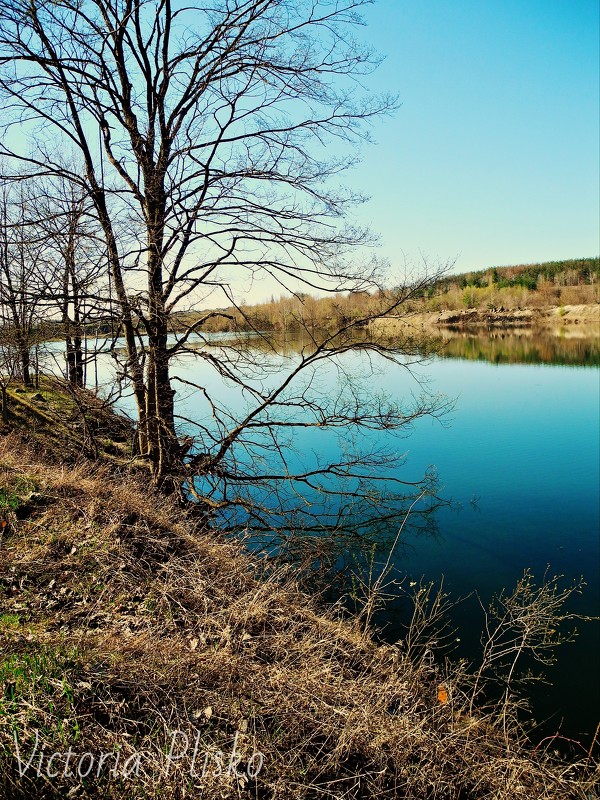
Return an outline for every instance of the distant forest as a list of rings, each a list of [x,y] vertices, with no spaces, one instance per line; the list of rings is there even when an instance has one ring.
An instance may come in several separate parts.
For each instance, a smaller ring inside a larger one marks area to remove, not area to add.
[[[402,312],[433,312],[466,308],[505,309],[599,303],[600,257],[491,268],[459,274],[447,275],[427,288],[411,295],[407,302],[402,305]],[[381,307],[390,294],[405,292],[401,287],[386,293],[352,292],[342,296],[316,297],[306,294],[273,298],[268,302],[223,310],[228,316],[211,318],[203,326],[203,330],[217,332],[252,329],[267,331],[292,332],[296,330],[332,329],[350,321],[371,315]],[[201,315],[197,313],[181,313],[178,318],[182,324],[188,324]]]
[[[532,291],[541,290],[550,285],[556,288],[575,286],[597,285],[600,274],[600,257],[547,262],[535,264],[488,268],[483,270],[450,276],[437,282],[432,289],[437,294],[442,294],[454,288],[463,288],[470,287],[483,288],[493,285],[498,288],[523,287]]]

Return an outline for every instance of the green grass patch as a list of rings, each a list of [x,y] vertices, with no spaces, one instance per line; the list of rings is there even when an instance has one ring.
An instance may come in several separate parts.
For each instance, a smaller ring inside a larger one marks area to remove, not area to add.
[[[9,655],[0,662],[0,687],[4,688],[0,695],[0,730],[4,727],[21,735],[34,721],[46,739],[60,745],[78,738],[80,730],[74,707],[76,681],[81,669],[81,663],[78,652],[74,647],[63,648],[42,645],[36,649]],[[21,730],[17,731],[17,719]]]
[[[16,476],[9,486],[0,486],[0,515],[10,512],[16,512],[23,503],[25,498],[38,488],[35,483],[30,477]]]
[[[0,630],[8,628],[18,628],[20,625],[20,620],[18,616],[19,615],[7,613],[0,615]]]

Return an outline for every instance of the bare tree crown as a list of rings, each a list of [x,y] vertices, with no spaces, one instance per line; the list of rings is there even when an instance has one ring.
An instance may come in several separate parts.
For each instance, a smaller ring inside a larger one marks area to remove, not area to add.
[[[369,137],[370,121],[394,109],[395,99],[369,94],[361,80],[377,65],[378,57],[354,37],[361,24],[360,12],[371,0],[201,0],[188,4],[180,0],[0,0],[0,91],[6,106],[2,152],[9,163],[18,162],[30,175],[70,180],[89,201],[102,232],[127,355],[124,369],[137,403],[140,454],[149,458],[156,481],[163,484],[188,478],[188,487],[214,508],[238,503],[258,514],[257,493],[247,488],[268,483],[318,489],[320,480],[350,481],[338,496],[349,497],[390,460],[385,456],[352,452],[338,462],[309,469],[293,469],[280,437],[310,427],[363,427],[396,430],[421,414],[437,413],[436,400],[403,409],[359,388],[355,380],[343,374],[343,388],[328,397],[311,395],[311,375],[320,363],[352,350],[376,352],[395,362],[399,349],[351,334],[373,317],[395,309],[424,282],[389,296],[383,290],[365,318],[345,322],[324,337],[309,336],[309,344],[276,387],[259,387],[242,368],[240,348],[196,349],[202,360],[253,400],[239,420],[198,382],[194,386],[206,408],[207,420],[197,421],[193,443],[179,436],[172,380],[178,379],[173,360],[217,311],[197,318],[185,332],[174,334],[174,312],[185,307],[197,307],[215,290],[235,304],[230,282],[266,275],[286,290],[354,291],[382,288],[379,262],[357,247],[373,242],[371,233],[353,224],[349,212],[364,196],[339,186],[339,175],[357,158],[357,146]],[[264,460],[251,457],[269,450],[278,464],[265,473]],[[78,153],[82,169],[73,168],[72,152]],[[25,136],[25,145],[13,135],[17,126]],[[369,506],[378,494],[362,493]]]

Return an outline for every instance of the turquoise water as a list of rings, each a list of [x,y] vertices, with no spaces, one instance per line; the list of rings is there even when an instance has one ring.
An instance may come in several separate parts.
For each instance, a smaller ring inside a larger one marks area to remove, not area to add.
[[[512,587],[527,567],[540,579],[546,571],[564,575],[567,582],[582,575],[587,583],[584,594],[571,603],[571,610],[588,615],[600,614],[599,425],[599,373],[597,369],[549,366],[495,365],[458,359],[432,363],[427,370],[437,387],[457,398],[451,424],[445,428],[422,419],[407,442],[411,469],[434,463],[444,486],[443,493],[462,504],[461,510],[441,509],[437,515],[439,538],[420,537],[408,551],[403,550],[396,561],[397,570],[416,579],[423,574],[429,579],[444,577],[444,586],[451,594],[464,595],[476,589],[485,601],[503,587]],[[553,685],[534,690],[534,716],[542,725],[539,735],[560,729],[565,736],[589,741],[600,718],[600,631],[598,622],[580,623],[576,642],[563,644],[557,652],[557,664],[544,670]],[[468,601],[454,613],[462,642],[457,652],[475,659],[483,617],[477,602]],[[392,639],[396,620],[388,617],[381,620],[387,624]],[[394,377],[387,375],[385,382],[393,390]]]
[[[485,604],[504,587],[510,590],[528,567],[539,581],[545,575],[564,575],[564,584],[583,577],[587,585],[583,594],[571,600],[568,610],[589,616],[600,614],[599,423],[599,371],[596,367],[544,364],[499,363],[444,357],[413,366],[412,374],[379,361],[368,365],[364,358],[349,354],[340,362],[345,375],[364,376],[363,385],[369,397],[379,392],[402,401],[425,388],[454,400],[454,408],[439,421],[422,417],[401,440],[383,434],[367,433],[362,445],[390,445],[406,457],[394,475],[405,480],[418,480],[432,464],[439,474],[440,494],[454,504],[438,510],[434,517],[437,535],[410,535],[394,555],[394,578],[443,580],[445,589],[458,598],[476,590]],[[532,732],[533,739],[557,732],[588,745],[600,718],[600,623],[580,623],[577,640],[559,647],[556,664],[542,669],[553,684],[531,688],[534,716],[540,727]],[[288,465],[309,467],[340,455],[338,437],[319,429],[300,430],[289,442]],[[476,662],[484,619],[480,605],[473,597],[454,609],[453,620],[459,629],[456,654]],[[402,635],[403,609],[394,607],[375,618],[391,642]],[[338,378],[336,371],[327,366],[318,372],[315,391],[337,392]],[[224,391],[211,377],[212,390],[224,397],[230,410],[244,402],[231,388]],[[181,404],[192,419],[200,408],[193,394]],[[198,366],[188,361],[179,366],[198,380]],[[312,495],[313,510],[320,510],[319,497]]]
[[[363,376],[363,387],[370,398],[379,391],[399,401],[421,392],[423,380],[429,393],[441,393],[454,401],[454,408],[441,421],[419,418],[406,436],[395,441],[382,433],[367,433],[362,444],[392,447],[406,459],[394,474],[403,480],[418,480],[429,466],[434,465],[439,476],[441,496],[454,502],[434,514],[436,536],[408,534],[405,545],[393,554],[394,577],[399,579],[444,581],[444,589],[456,597],[477,591],[485,604],[504,587],[510,590],[528,567],[539,580],[546,573],[563,575],[567,583],[582,576],[587,584],[584,593],[571,601],[570,610],[587,616],[600,614],[600,442],[599,419],[600,397],[599,370],[596,366],[518,363],[524,341],[507,337],[501,343],[516,363],[490,362],[480,359],[486,347],[477,347],[477,360],[463,359],[457,349],[413,367],[413,374],[376,360],[370,367],[364,358],[349,354],[339,361],[345,375]],[[543,670],[553,684],[532,688],[534,718],[541,726],[531,734],[534,741],[559,730],[563,736],[589,744],[600,717],[600,623],[580,623],[578,639],[559,648],[557,664]],[[340,440],[324,429],[302,429],[291,437],[284,449],[291,466],[307,465],[339,456]],[[185,379],[202,383],[235,418],[247,404],[247,398],[233,386],[225,384],[207,363],[186,355],[173,370]],[[473,596],[453,610],[453,621],[458,627],[455,655],[477,662],[484,614]],[[208,406],[199,393],[176,383],[179,412],[192,419],[207,421]],[[376,618],[384,637],[392,641],[401,636],[406,610],[400,605],[391,607]],[[337,390],[339,375],[329,366],[317,372],[312,391],[333,395]],[[263,379],[269,385],[297,358],[292,345],[283,359],[268,357],[271,374]],[[265,459],[265,468],[273,455],[261,451],[259,438],[254,447],[239,453],[238,467]],[[559,358],[570,363],[597,349],[578,346]],[[529,338],[526,357],[547,351]],[[131,400],[123,397],[122,408],[132,410]],[[318,497],[313,496],[313,511],[320,509]],[[261,381],[262,367],[253,380]],[[269,503],[269,491],[261,497]]]

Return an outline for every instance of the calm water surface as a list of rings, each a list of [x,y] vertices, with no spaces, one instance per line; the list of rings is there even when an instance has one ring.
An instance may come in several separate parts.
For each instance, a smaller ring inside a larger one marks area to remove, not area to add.
[[[445,590],[458,597],[476,590],[485,602],[504,587],[512,588],[527,567],[540,579],[547,570],[570,581],[583,576],[587,584],[584,594],[573,601],[570,609],[586,615],[600,615],[599,422],[599,339],[585,339],[571,333],[566,337],[539,337],[496,332],[490,337],[453,333],[441,355],[415,369],[416,377],[428,379],[428,389],[455,399],[454,411],[442,423],[421,418],[398,448],[408,456],[397,476],[411,481],[420,478],[429,465],[435,465],[442,485],[441,494],[455,503],[436,512],[438,536],[414,536],[394,556],[395,577],[438,581],[443,577]],[[560,646],[557,664],[545,670],[553,685],[533,688],[534,715],[541,728],[531,734],[534,740],[554,731],[589,744],[600,717],[600,623],[582,623],[577,641]],[[453,620],[459,626],[457,654],[476,660],[483,615],[473,597],[456,607]],[[413,376],[381,363],[369,380],[370,390],[381,390],[400,400],[420,389]],[[244,401],[212,374],[207,365],[185,357],[176,369],[182,377],[199,381],[225,399],[231,410]],[[303,454],[313,449],[335,457],[336,440],[312,429],[296,439],[295,444]],[[384,636],[393,641],[401,634],[402,608],[392,608],[378,617]],[[200,396],[183,392],[179,410],[190,418],[206,418]],[[359,372],[364,365],[350,355],[343,366],[351,373]],[[322,386],[335,379],[326,369],[319,380]],[[293,354],[294,342],[287,349]]]
[[[570,582],[582,576],[587,584],[583,595],[572,600],[569,610],[586,615],[600,615],[600,518],[599,499],[600,433],[599,339],[581,337],[571,330],[564,336],[534,336],[528,331],[520,335],[496,332],[489,337],[453,333],[439,356],[415,368],[413,377],[382,362],[368,381],[370,391],[381,391],[399,400],[421,390],[415,378],[426,380],[428,391],[456,399],[454,409],[441,424],[428,418],[420,419],[398,448],[407,457],[397,476],[412,481],[434,464],[442,485],[441,494],[455,503],[436,512],[437,536],[413,536],[394,556],[395,577],[439,581],[443,577],[445,589],[458,598],[476,590],[485,603],[504,587],[512,588],[528,567],[539,580],[547,571]],[[565,736],[589,743],[600,718],[600,623],[580,623],[577,641],[560,646],[555,666],[543,668],[552,685],[535,685],[531,690],[538,739],[559,730]],[[476,661],[484,615],[473,597],[455,608],[454,621],[459,628],[456,654]],[[313,450],[334,459],[338,445],[333,438],[312,429],[299,435],[294,443],[302,454]],[[377,619],[387,639],[394,641],[401,634],[402,608],[392,608]],[[353,355],[343,364],[349,373],[359,373],[364,365]],[[334,383],[333,375],[325,369],[321,380]],[[194,399],[189,398],[188,413],[194,414]]]
[[[440,537],[421,537],[395,561],[399,573],[406,571],[416,579],[422,574],[431,580],[444,576],[445,588],[458,596],[477,590],[484,600],[503,587],[512,587],[527,567],[539,578],[546,570],[572,580],[582,575],[588,584],[583,595],[572,603],[571,610],[590,615],[600,614],[599,473],[599,372],[595,368],[513,364],[501,365],[458,359],[435,360],[427,369],[437,388],[457,398],[451,424],[445,427],[421,420],[407,443],[411,468],[435,464],[444,487],[443,494],[461,503],[462,510],[441,509],[437,515]],[[534,690],[535,715],[544,733],[560,728],[565,736],[590,739],[600,718],[600,634],[598,622],[579,624],[580,634],[575,643],[561,645],[556,666],[545,670],[554,685]],[[466,601],[455,613],[462,643],[458,653],[474,657],[483,619],[478,603]],[[389,634],[392,639],[395,619],[388,617]],[[393,389],[393,377],[386,376],[386,383]]]
[[[409,536],[407,544],[394,554],[395,578],[443,580],[445,589],[456,598],[476,591],[485,603],[504,587],[511,589],[528,567],[536,578],[563,574],[565,585],[583,576],[587,584],[582,595],[571,600],[568,610],[588,616],[600,616],[600,372],[597,367],[600,339],[522,336],[496,332],[492,337],[453,334],[440,356],[414,370],[417,377],[428,380],[428,389],[455,399],[454,409],[443,422],[422,418],[401,445],[408,459],[397,475],[411,481],[434,464],[442,484],[441,495],[454,501],[452,508],[441,508],[435,514],[438,536]],[[589,745],[600,718],[600,622],[578,622],[579,634],[573,643],[564,643],[557,651],[557,664],[542,668],[550,683],[529,687],[537,729],[531,733],[534,740],[556,732]],[[452,615],[460,639],[455,654],[477,662],[484,613],[474,597],[457,606]],[[372,386],[400,399],[415,389],[414,381],[401,371],[384,366],[371,381]],[[401,635],[403,620],[402,608],[393,608],[378,617],[384,636],[393,642]]]

